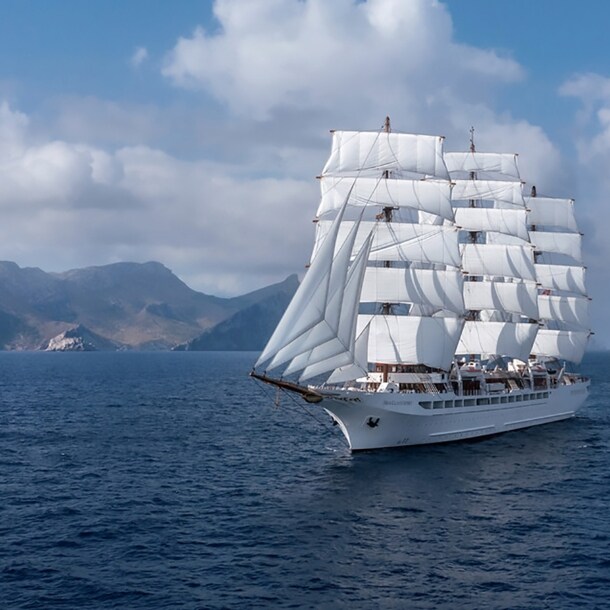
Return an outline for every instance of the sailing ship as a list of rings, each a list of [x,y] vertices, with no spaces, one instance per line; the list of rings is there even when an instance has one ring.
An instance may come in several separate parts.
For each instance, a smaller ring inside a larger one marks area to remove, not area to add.
[[[352,451],[453,441],[496,434],[573,417],[588,395],[589,379],[571,371],[581,360],[590,334],[580,233],[574,217],[574,200],[539,196],[534,186],[526,198],[515,154],[476,151],[472,129],[467,152],[444,152],[444,137],[393,132],[388,117],[379,131],[332,131],[332,151],[320,178],[321,198],[315,219],[315,238],[311,261],[303,280],[250,375],[324,408],[344,434]]]

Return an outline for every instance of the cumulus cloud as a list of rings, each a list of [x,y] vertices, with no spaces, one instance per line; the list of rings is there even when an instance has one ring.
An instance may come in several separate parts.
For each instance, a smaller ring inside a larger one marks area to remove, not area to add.
[[[238,292],[252,289],[302,268],[305,262],[304,249],[311,239],[301,231],[312,215],[304,202],[315,199],[315,185],[297,180],[262,177],[246,178],[239,167],[206,160],[186,161],[147,146],[123,147],[108,151],[88,145],[58,140],[40,142],[33,136],[28,116],[3,103],[0,107],[0,133],[7,134],[0,157],[0,205],[5,221],[0,227],[0,257],[29,265],[41,266],[48,270],[60,270],[86,264],[100,264],[121,260],[159,260],[171,267],[186,281],[196,280],[198,288],[214,293],[221,291]],[[299,233],[284,231],[288,217],[298,225]],[[260,278],[255,275],[260,264],[267,269]],[[278,248],[287,253],[280,259],[277,255]]]
[[[134,52],[130,58],[130,63],[134,68],[138,68],[144,62],[148,59],[149,55],[147,49],[144,47],[137,47]]]
[[[180,38],[166,56],[162,72],[175,87],[200,91],[203,98],[213,98],[227,109],[229,129],[243,167],[256,168],[262,173],[306,179],[321,167],[328,150],[328,128],[373,129],[380,127],[386,114],[391,114],[395,130],[445,134],[447,150],[459,150],[468,145],[468,129],[475,124],[478,150],[519,152],[522,177],[548,195],[569,196],[573,184],[558,149],[540,127],[512,116],[501,108],[502,90],[525,78],[525,70],[513,59],[495,51],[462,44],[455,39],[451,17],[445,5],[433,0],[381,0],[328,2],[321,0],[217,0],[213,6],[218,27],[210,31],[198,26],[191,35]],[[265,233],[272,240],[279,237],[270,226]],[[295,210],[295,204],[287,201],[286,206]]]
[[[24,137],[29,125],[28,117],[25,114],[12,110],[7,101],[3,101],[0,105],[0,159],[3,161],[10,160],[13,156],[17,156],[24,153]]]
[[[144,105],[101,99],[92,96],[82,97],[65,96],[53,102],[53,113],[49,121],[50,127],[64,138],[73,141],[83,141],[105,146],[113,146],[149,144],[158,139],[168,127],[168,122],[161,109],[150,104]]]
[[[586,191],[590,196],[593,188],[602,190],[596,199],[601,196],[605,197],[604,206],[610,194],[610,177],[606,169],[610,160],[610,78],[595,74],[590,73],[574,76],[565,82],[559,89],[560,94],[578,99],[582,107],[575,133],[578,156],[581,166],[580,170],[588,180],[583,181]]]
[[[582,106],[580,115],[579,152],[582,161],[599,165],[603,158],[610,153],[610,78],[595,73],[587,73],[574,76],[561,85],[559,91],[562,96],[577,98]]]
[[[576,97],[589,106],[596,102],[610,99],[610,78],[594,73],[587,73],[574,75],[560,86],[559,91],[561,95]]]
[[[190,37],[181,38],[166,59],[163,74],[178,86],[205,90],[229,106],[237,114],[266,118],[278,107],[316,108],[326,110],[339,108],[352,114],[360,114],[372,106],[379,109],[381,100],[409,111],[425,93],[445,87],[475,88],[479,94],[488,84],[512,82],[523,77],[522,68],[510,58],[501,57],[494,52],[456,43],[453,39],[451,18],[443,4],[428,0],[370,0],[366,2],[311,0],[300,2],[289,0],[217,0],[213,11],[222,28],[210,34],[199,26]]]
[[[502,91],[526,77],[523,68],[510,57],[457,42],[448,8],[433,0],[336,0],[217,0],[213,7],[218,26],[212,32],[199,27],[178,40],[166,56],[163,73],[170,84],[197,91],[192,107],[144,107],[91,98],[62,99],[49,136],[35,135],[31,117],[5,104],[0,105],[0,177],[7,186],[0,196],[0,205],[10,222],[0,225],[0,257],[56,270],[119,260],[161,260],[192,286],[212,293],[237,294],[303,270],[311,251],[312,226],[310,221],[317,206],[318,187],[314,179],[329,151],[329,128],[376,129],[389,113],[397,130],[444,134],[449,151],[466,147],[469,127],[475,124],[478,149],[519,152],[524,179],[553,188],[565,180],[560,153],[542,129],[502,111]]]
[[[286,141],[276,146],[285,152],[290,144],[296,149],[305,142],[304,128],[317,136],[316,148],[321,162],[328,142],[321,137],[327,128],[376,129],[390,113],[398,130],[447,135],[446,148],[453,150],[467,146],[469,126],[476,125],[478,149],[519,151],[524,178],[542,185],[545,191],[567,190],[571,187],[558,150],[541,128],[496,110],[494,100],[505,87],[526,77],[519,63],[490,49],[481,49],[456,42],[451,17],[445,5],[433,0],[369,0],[365,2],[342,0],[331,3],[320,0],[279,0],[265,1],[217,0],[213,10],[220,27],[209,33],[199,26],[190,37],[180,38],[165,60],[163,74],[176,86],[199,90],[227,104],[235,121],[266,124],[281,123]]]
[[[610,298],[610,287],[607,281],[607,262],[610,257],[610,243],[608,239],[610,228],[607,211],[608,202],[610,198],[610,176],[607,169],[610,165],[610,78],[599,74],[588,73],[574,75],[558,88],[561,95],[574,98],[582,105],[573,128],[574,140],[577,151],[577,167],[580,177],[580,194],[579,209],[586,238],[586,253],[585,262],[588,267],[589,287],[593,300],[591,307],[593,319],[601,321],[606,317],[606,304]],[[610,347],[610,339],[607,328],[594,328],[598,333],[598,345]]]

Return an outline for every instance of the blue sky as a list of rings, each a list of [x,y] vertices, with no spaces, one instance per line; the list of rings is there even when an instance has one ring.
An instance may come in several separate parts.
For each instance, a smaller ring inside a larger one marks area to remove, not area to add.
[[[159,59],[175,42],[178,37],[192,32],[196,24],[209,22],[211,15],[211,3],[182,1],[176,4],[157,0],[115,0],[82,2],[78,0],[5,0],[2,4],[2,19],[0,23],[0,67],[3,79],[12,80],[37,99],[49,95],[76,94],[106,96],[134,101],[144,101],[151,91],[163,96],[162,78],[136,81],[128,69],[127,60],[137,46],[145,46]]]
[[[573,117],[579,104],[571,98],[558,97],[557,92],[562,83],[574,74],[591,72],[600,74],[609,73],[610,37],[607,32],[610,21],[610,3],[605,0],[586,0],[582,2],[563,0],[518,0],[508,3],[483,0],[447,0],[446,4],[451,12],[456,38],[480,47],[496,49],[516,59],[526,70],[528,76],[520,85],[505,92],[504,104],[508,110],[542,126],[565,144],[570,143]]]
[[[445,134],[448,151],[465,147],[473,123],[479,149],[519,152],[523,178],[549,195],[576,197],[579,222],[586,234],[585,251],[598,342],[610,347],[610,331],[603,326],[604,304],[610,295],[604,261],[610,257],[606,203],[610,198],[610,64],[610,3],[602,0],[567,1],[413,0],[233,0],[168,2],[159,0],[4,0],[0,9],[0,205],[4,216],[0,228],[0,258],[52,271],[124,260],[160,260],[193,287],[214,294],[239,294],[301,271],[310,254],[312,232],[310,223],[318,201],[316,176],[329,152],[329,128],[376,129],[389,112],[397,130]]]

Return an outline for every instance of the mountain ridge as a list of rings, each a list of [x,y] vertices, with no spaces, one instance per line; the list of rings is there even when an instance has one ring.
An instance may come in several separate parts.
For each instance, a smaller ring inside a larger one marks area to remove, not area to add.
[[[29,350],[46,349],[52,340],[66,349],[72,344],[94,349],[149,349],[162,350],[189,343],[240,312],[262,303],[260,307],[249,314],[276,319],[278,305],[271,305],[274,295],[281,294],[284,303],[287,294],[293,295],[299,282],[295,274],[282,281],[236,297],[222,298],[193,290],[162,263],[152,261],[144,263],[123,262],[48,273],[36,267],[21,267],[12,261],[0,261],[0,350]],[[241,339],[231,341],[232,349],[245,349],[239,345],[251,345],[252,341],[247,332],[247,314],[241,316]],[[264,304],[269,299],[269,309]],[[79,327],[84,335],[79,337]]]

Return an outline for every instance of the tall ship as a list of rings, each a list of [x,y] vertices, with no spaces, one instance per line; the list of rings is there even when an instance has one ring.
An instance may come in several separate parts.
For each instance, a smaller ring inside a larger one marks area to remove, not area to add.
[[[534,185],[525,196],[516,154],[477,152],[472,131],[467,152],[444,152],[444,137],[393,132],[388,117],[379,131],[333,131],[331,154],[320,176],[321,196],[315,219],[315,236],[311,260],[303,280],[251,373],[254,378],[295,394],[325,410],[340,428],[352,451],[453,441],[491,435],[571,418],[586,400],[590,380],[572,371],[581,360],[590,334],[581,240],[574,214],[574,200],[539,196]]]

